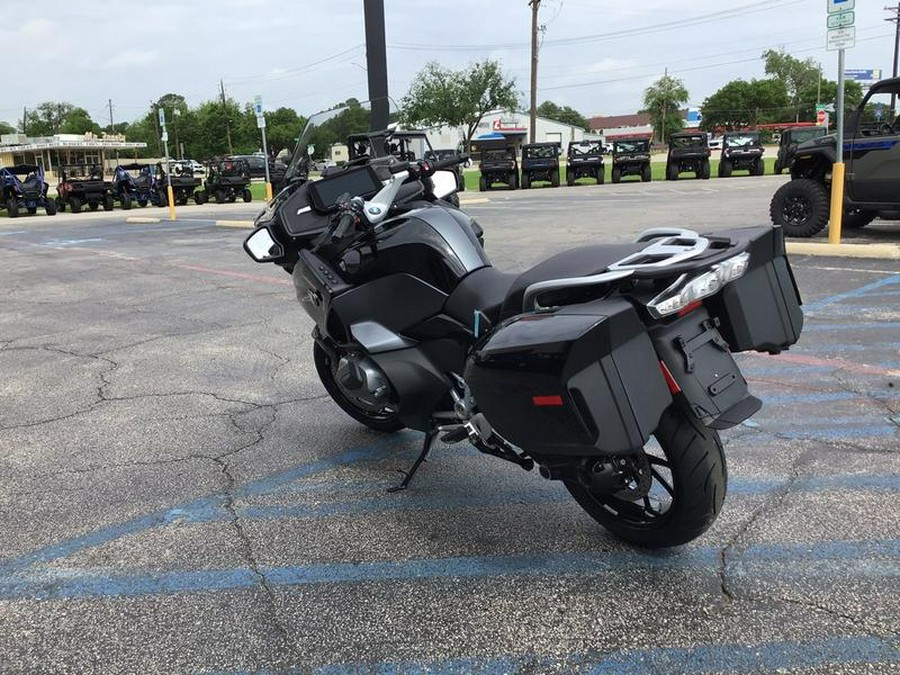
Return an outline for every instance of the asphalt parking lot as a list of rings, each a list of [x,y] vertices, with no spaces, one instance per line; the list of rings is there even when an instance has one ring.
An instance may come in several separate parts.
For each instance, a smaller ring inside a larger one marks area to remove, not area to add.
[[[739,362],[764,408],[755,418],[723,434],[729,465],[729,492],[723,514],[710,531],[687,547],[653,554],[623,546],[580,510],[559,485],[462,446],[439,447],[406,493],[385,493],[418,452],[420,434],[377,435],[357,425],[326,397],[311,365],[310,322],[297,305],[288,275],[247,259],[240,245],[249,230],[222,226],[252,217],[259,204],[179,209],[178,221],[126,223],[126,216],[166,217],[162,209],[0,220],[0,672],[244,673],[665,673],[688,672],[897,673],[900,659],[900,261],[801,256],[791,260],[805,301],[806,327],[798,345],[780,356],[742,355]],[[783,178],[754,178],[463,194],[463,202],[485,228],[488,252],[501,269],[521,269],[556,251],[588,241],[622,241],[649,227],[678,226],[701,230],[767,223],[768,200]],[[879,223],[854,235],[854,241],[900,242],[900,223]]]

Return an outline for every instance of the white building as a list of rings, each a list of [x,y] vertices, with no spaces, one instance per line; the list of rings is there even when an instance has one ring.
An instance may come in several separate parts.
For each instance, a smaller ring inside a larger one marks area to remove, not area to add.
[[[147,147],[145,142],[126,142],[123,136],[105,136],[98,138],[91,133],[84,134],[60,134],[50,137],[27,137],[22,134],[12,134],[0,136],[0,166],[10,166],[22,164],[41,164],[49,178],[55,176],[55,168],[61,165],[106,166],[108,152],[131,151]]]

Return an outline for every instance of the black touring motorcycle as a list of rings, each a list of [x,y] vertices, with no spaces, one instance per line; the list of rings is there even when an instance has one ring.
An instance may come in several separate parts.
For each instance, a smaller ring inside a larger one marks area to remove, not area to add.
[[[730,230],[707,235],[679,229],[649,230],[633,244],[588,245],[556,255],[517,275],[493,268],[484,250],[479,224],[444,200],[457,184],[447,168],[465,160],[464,156],[437,162],[362,158],[318,181],[305,181],[307,139],[316,121],[314,117],[297,145],[284,188],[259,216],[243,247],[255,261],[277,263],[292,275],[298,301],[316,325],[312,335],[315,367],[327,392],[346,413],[374,430],[391,433],[407,427],[426,433],[422,452],[395,490],[406,488],[437,437],[448,443],[467,441],[481,451],[563,483],[577,502],[597,521],[625,541],[649,548],[689,543],[710,527],[721,509],[726,491],[726,462],[717,431],[735,426],[758,411],[762,403],[752,395],[731,353],[750,350],[777,353],[797,341],[803,323],[800,301],[779,228],[761,227]]]

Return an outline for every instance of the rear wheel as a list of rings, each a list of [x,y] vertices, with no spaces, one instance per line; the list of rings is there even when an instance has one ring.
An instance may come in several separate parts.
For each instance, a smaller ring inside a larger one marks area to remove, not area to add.
[[[631,544],[651,548],[677,546],[694,540],[710,527],[720,512],[726,492],[727,474],[724,452],[717,433],[703,425],[682,402],[677,401],[665,411],[654,434],[659,447],[649,446],[633,460],[621,458],[623,462],[631,461],[631,480],[617,493],[601,492],[579,481],[566,481],[566,487],[583,509],[594,519],[619,538]]]
[[[107,195],[104,199],[103,203],[103,207],[105,211],[112,211],[114,207],[114,200],[111,195]]]
[[[198,205],[204,205],[208,200],[208,193],[202,190],[195,193],[194,196],[195,203]]]
[[[765,163],[763,159],[759,159],[754,165],[753,170],[753,175],[761,176],[765,174]]]
[[[566,176],[566,182],[568,187],[574,186],[576,180],[574,175],[571,171],[567,169]]]
[[[601,167],[597,169],[596,178],[597,184],[603,185],[605,181],[605,168],[601,166]]]
[[[79,198],[75,197],[70,197],[68,201],[71,208],[72,214],[77,214],[81,212],[82,207],[82,203]]]
[[[560,183],[560,176],[558,171],[557,171],[551,174],[551,183],[552,187],[559,187]]]
[[[652,179],[652,174],[651,165],[648,163],[642,168],[641,173],[641,178],[642,182],[650,182]]]
[[[786,235],[797,237],[812,237],[826,227],[829,219],[829,193],[825,186],[810,179],[797,179],[784,184],[774,195],[770,205],[770,215],[773,223],[782,227]]]
[[[242,192],[242,197],[244,202],[247,203],[251,202],[252,198],[252,194],[250,190],[245,188]]]
[[[375,413],[369,411],[357,405],[342,389],[335,378],[338,365],[317,342],[314,346],[314,360],[317,372],[322,383],[328,393],[338,406],[357,421],[374,430],[382,432],[395,432],[403,429],[405,425],[401,422],[396,411],[385,410]]]
[[[46,215],[51,216],[56,215],[57,211],[57,205],[56,201],[51,199],[47,199],[45,203],[45,209]]]
[[[122,198],[121,202],[123,210],[130,210],[132,207],[132,198],[129,193],[125,193]]]
[[[14,198],[11,198],[6,201],[6,209],[9,217],[14,218],[18,217],[19,213],[18,204]]]
[[[679,175],[678,167],[675,165],[667,165],[666,172],[666,176],[667,180],[674,181],[678,179]]]
[[[701,168],[699,178],[706,180],[710,179],[711,173],[710,163],[708,159],[701,164]]]
[[[621,179],[621,168],[613,166],[611,173],[611,179],[614,184],[620,183]]]
[[[483,175],[479,179],[479,191],[483,192],[488,190],[488,188],[486,179]]]
[[[727,160],[721,160],[719,167],[718,176],[721,178],[726,178],[732,176],[733,167],[731,162]]]

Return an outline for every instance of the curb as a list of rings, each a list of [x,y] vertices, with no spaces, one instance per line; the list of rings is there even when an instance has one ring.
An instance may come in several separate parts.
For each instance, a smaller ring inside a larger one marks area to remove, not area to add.
[[[251,229],[255,226],[254,221],[244,220],[219,220],[215,221],[215,226],[221,227],[244,228]]]
[[[491,200],[488,198],[475,198],[466,200],[460,199],[460,206],[464,206],[468,205],[477,204],[489,203]]]
[[[867,258],[877,259],[900,260],[900,245],[883,243],[869,244],[836,244],[805,242],[790,242],[786,243],[787,253],[794,255],[802,255],[832,257]]]
[[[147,217],[141,217],[133,216],[125,218],[125,222],[131,224],[143,224],[160,223],[162,219],[161,218]]]

